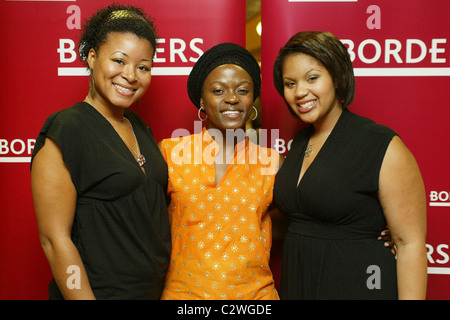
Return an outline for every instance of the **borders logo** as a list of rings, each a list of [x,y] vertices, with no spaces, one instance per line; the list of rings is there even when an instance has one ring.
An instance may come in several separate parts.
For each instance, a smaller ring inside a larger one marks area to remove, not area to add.
[[[445,267],[440,265],[445,265],[449,263],[450,259],[449,252],[448,254],[449,245],[444,243],[444,244],[441,243],[434,246],[426,243],[427,253],[427,257],[429,266],[428,269],[428,274],[433,274],[450,275],[450,267]]]
[[[28,139],[24,140],[20,139],[14,139],[10,141],[4,139],[0,139],[0,163],[26,163],[31,161],[31,155],[33,151],[35,143],[35,139]],[[3,156],[8,154],[11,154],[15,156]]]
[[[430,191],[430,193],[429,200],[430,198],[429,206],[432,207],[450,207],[450,192],[448,191]]]

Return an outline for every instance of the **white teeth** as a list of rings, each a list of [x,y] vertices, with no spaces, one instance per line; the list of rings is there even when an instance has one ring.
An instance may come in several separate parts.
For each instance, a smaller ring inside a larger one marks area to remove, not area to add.
[[[133,92],[133,90],[128,89],[121,86],[117,84],[115,84],[113,85],[121,91],[123,91],[129,93]]]
[[[311,107],[316,101],[316,100],[312,101],[311,101],[304,104],[300,104],[300,107],[305,108]]]
[[[241,112],[239,111],[225,111],[221,113],[225,114],[237,114]]]

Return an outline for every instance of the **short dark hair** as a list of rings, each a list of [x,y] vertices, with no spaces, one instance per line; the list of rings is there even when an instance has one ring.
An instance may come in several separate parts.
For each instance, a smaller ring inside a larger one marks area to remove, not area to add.
[[[97,51],[100,46],[106,41],[107,37],[111,32],[132,33],[138,37],[148,40],[156,53],[157,37],[153,20],[141,9],[136,7],[113,4],[100,10],[88,19],[84,24],[78,46],[80,60],[87,64],[87,58],[90,50],[93,49]]]
[[[281,48],[273,66],[273,79],[275,87],[281,96],[284,98],[284,92],[283,69],[286,57],[292,54],[299,53],[307,54],[318,60],[327,70],[330,74],[336,86],[336,95],[341,104],[345,108],[353,102],[355,91],[355,81],[352,63],[346,47],[339,39],[329,32],[315,31],[305,31],[299,32],[289,39],[285,46]],[[289,108],[292,113],[293,111]]]

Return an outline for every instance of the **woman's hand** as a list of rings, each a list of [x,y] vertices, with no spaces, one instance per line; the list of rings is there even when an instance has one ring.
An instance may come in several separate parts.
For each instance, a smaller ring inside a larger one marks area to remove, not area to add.
[[[396,255],[396,250],[395,243],[394,243],[388,226],[386,226],[386,229],[381,232],[379,238],[378,236],[378,240],[383,241],[384,241],[384,246],[388,248],[391,248],[391,251],[393,255]]]

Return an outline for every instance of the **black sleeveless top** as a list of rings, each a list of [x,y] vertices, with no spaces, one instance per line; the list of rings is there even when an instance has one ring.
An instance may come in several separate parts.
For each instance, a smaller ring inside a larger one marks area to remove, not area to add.
[[[125,144],[110,123],[95,109],[87,103],[82,102],[64,110],[56,112],[47,119],[37,139],[32,158],[36,155],[44,144],[46,137],[52,138],[59,146],[77,192],[77,200],[75,216],[72,231],[72,239],[78,250],[85,266],[92,289],[97,299],[159,299],[165,275],[169,264],[171,245],[170,228],[166,203],[166,191],[168,179],[167,166],[149,128],[138,115],[130,110],[125,110],[125,115],[132,125],[141,150],[146,160],[144,173]],[[62,298],[54,281],[49,286],[50,299]]]
[[[377,238],[387,224],[377,195],[380,169],[387,147],[396,134],[391,129],[359,116],[345,109],[332,132],[297,186],[298,179],[308,141],[313,131],[312,126],[302,129],[295,137],[290,150],[282,167],[277,174],[274,189],[274,203],[289,219],[288,233],[284,241],[280,295],[281,299],[397,299],[396,272],[395,259],[391,252]]]

